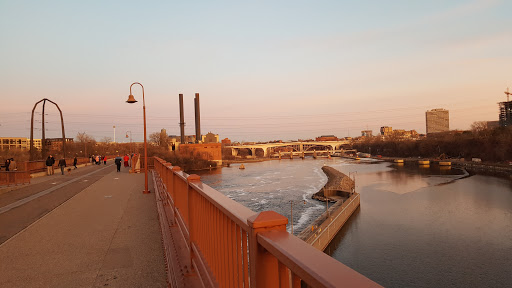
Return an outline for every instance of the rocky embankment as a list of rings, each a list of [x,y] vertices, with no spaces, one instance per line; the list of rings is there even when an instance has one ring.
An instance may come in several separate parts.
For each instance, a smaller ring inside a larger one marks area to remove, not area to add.
[[[355,192],[355,182],[345,174],[331,167],[327,166],[322,167],[323,172],[327,175],[328,179],[327,183],[324,186],[319,192],[313,194],[312,198],[317,200],[324,201],[335,202],[341,198],[346,197],[351,193]]]

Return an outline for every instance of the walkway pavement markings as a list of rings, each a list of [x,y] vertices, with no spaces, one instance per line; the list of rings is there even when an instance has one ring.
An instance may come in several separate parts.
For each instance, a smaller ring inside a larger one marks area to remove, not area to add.
[[[58,185],[35,194],[25,198],[17,201],[5,206],[0,208],[0,214],[4,213],[10,210],[20,206],[45,195],[50,193],[67,185],[82,179],[98,172],[107,168],[111,168],[109,167],[113,165],[108,166],[100,169],[89,173],[78,177]],[[57,183],[53,183],[51,184],[55,184]]]

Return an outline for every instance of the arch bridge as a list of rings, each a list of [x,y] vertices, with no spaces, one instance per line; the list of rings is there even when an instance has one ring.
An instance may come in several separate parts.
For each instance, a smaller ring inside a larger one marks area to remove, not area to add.
[[[349,140],[340,140],[338,141],[323,141],[301,142],[272,143],[255,144],[247,145],[240,145],[228,146],[225,148],[231,148],[233,156],[237,156],[241,150],[245,149],[249,151],[253,157],[260,148],[263,152],[263,156],[267,157],[272,154],[281,151],[281,152],[296,153],[310,153],[322,151],[333,153],[341,151],[349,146]]]

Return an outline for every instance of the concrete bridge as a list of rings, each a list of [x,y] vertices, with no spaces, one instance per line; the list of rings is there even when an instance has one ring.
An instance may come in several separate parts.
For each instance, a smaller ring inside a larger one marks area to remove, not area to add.
[[[263,156],[267,157],[273,153],[284,150],[289,153],[290,152],[297,152],[298,155],[302,154],[302,152],[307,153],[313,153],[313,151],[331,151],[331,153],[339,152],[348,147],[350,142],[347,140],[342,140],[338,141],[325,141],[303,142],[270,143],[258,144],[246,145],[228,146],[225,148],[232,148],[232,156],[237,156],[240,150],[244,149],[249,151],[253,157],[255,156],[257,151],[259,150],[263,151]]]

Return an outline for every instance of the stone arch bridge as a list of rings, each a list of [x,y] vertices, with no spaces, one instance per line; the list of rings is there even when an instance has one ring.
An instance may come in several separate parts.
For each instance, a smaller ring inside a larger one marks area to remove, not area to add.
[[[240,150],[244,149],[249,151],[253,157],[259,149],[261,149],[265,158],[271,155],[280,151],[284,151],[284,153],[308,154],[312,154],[316,151],[317,152],[327,152],[331,154],[338,152],[340,152],[349,147],[349,140],[340,140],[338,141],[325,141],[303,142],[270,143],[259,144],[227,146],[226,148],[231,148],[233,156],[237,156]]]

